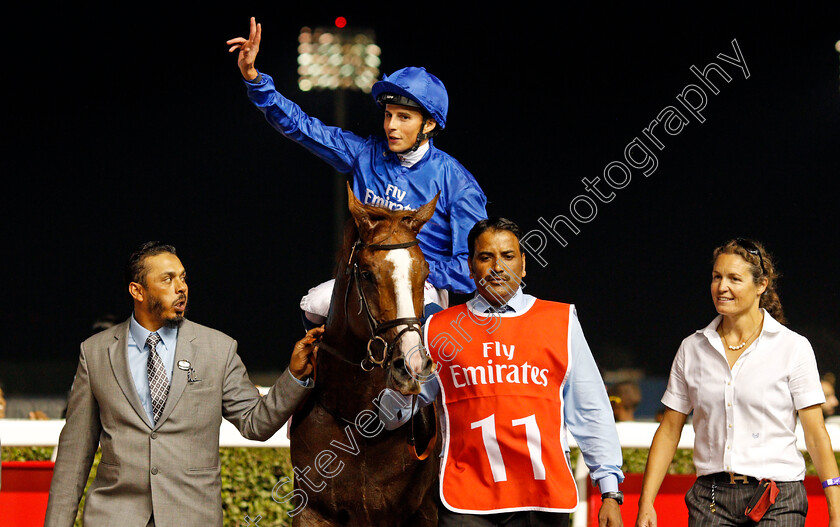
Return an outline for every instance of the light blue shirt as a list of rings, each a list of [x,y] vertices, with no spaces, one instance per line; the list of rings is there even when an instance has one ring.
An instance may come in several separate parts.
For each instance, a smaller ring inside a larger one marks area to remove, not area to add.
[[[153,411],[148,379],[147,367],[149,348],[146,344],[146,340],[152,332],[146,329],[138,323],[132,314],[130,321],[127,345],[128,363],[137,393],[149,419],[149,424],[154,423]],[[178,332],[178,328],[162,327],[156,331],[162,340],[156,345],[156,350],[162,360],[167,377],[171,384]]]
[[[625,479],[621,470],[622,454],[613,414],[605,386],[582,330],[574,307],[569,320],[571,366],[563,391],[565,423],[580,447],[585,463],[589,469],[591,481],[599,486],[601,493],[617,491],[619,483]],[[389,430],[396,428],[409,420],[409,411],[403,412],[397,398],[382,396],[380,400],[380,418]],[[519,289],[507,303],[510,310],[493,316],[515,317],[527,311],[537,299]],[[423,385],[417,406],[421,407],[432,403],[439,396],[440,388],[437,376]],[[491,304],[478,294],[466,303],[469,309],[483,314]],[[397,419],[390,419],[388,413],[382,410],[390,411]],[[402,409],[411,408],[409,399]]]

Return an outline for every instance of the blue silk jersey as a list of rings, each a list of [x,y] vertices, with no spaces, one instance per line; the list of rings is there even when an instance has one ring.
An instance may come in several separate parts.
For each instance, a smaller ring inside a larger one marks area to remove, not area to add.
[[[476,288],[469,277],[467,235],[475,223],[486,218],[486,197],[474,177],[453,157],[435,148],[430,138],[429,148],[423,158],[411,167],[402,166],[397,155],[389,150],[385,137],[362,137],[337,127],[329,126],[303,112],[300,107],[277,92],[272,77],[262,73],[254,82],[245,82],[250,100],[261,110],[272,127],[311,152],[341,173],[352,174],[352,189],[357,198],[365,204],[397,210],[416,209],[432,200],[440,192],[435,213],[418,234],[419,245],[430,267],[429,281],[436,287],[459,293],[471,293]]]

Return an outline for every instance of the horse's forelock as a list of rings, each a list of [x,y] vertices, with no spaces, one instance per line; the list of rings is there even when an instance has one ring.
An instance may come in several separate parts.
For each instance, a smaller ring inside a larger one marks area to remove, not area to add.
[[[416,236],[412,230],[409,222],[403,222],[404,218],[412,216],[416,211],[411,210],[395,211],[385,208],[370,206],[365,206],[365,209],[372,221],[373,226],[368,238],[364,242],[370,244],[380,244],[385,242],[393,235],[408,235],[410,239],[414,239]],[[400,237],[401,241],[407,241],[401,236]]]
[[[415,239],[416,235],[412,228],[411,222],[402,221],[407,217],[413,216],[417,211],[412,210],[394,211],[386,208],[369,205],[362,205],[361,208],[374,226],[363,241],[367,244],[383,244],[393,237],[392,243],[401,243]],[[356,224],[356,220],[351,217],[346,222],[343,236],[342,245],[339,251],[334,276],[338,277],[349,260],[354,245],[362,236]]]

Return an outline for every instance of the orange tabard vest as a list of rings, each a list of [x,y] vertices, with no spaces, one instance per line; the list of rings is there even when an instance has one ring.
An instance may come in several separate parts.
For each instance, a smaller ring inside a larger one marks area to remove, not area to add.
[[[456,512],[476,514],[519,510],[572,511],[579,501],[573,475],[561,444],[561,434],[565,434],[563,415],[562,388],[569,365],[568,336],[570,305],[536,300],[529,310],[518,316],[475,315],[463,304],[435,314],[427,322],[427,347],[436,363],[447,430],[440,481],[441,497],[447,507]]]

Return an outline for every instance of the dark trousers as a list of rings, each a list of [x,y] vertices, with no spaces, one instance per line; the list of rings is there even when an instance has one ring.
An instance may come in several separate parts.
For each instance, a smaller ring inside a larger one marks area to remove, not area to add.
[[[749,483],[745,484],[739,481],[732,485],[728,481],[716,480],[711,476],[703,476],[697,480],[686,495],[685,500],[689,514],[689,527],[706,527],[711,526],[734,527],[804,527],[808,506],[806,491],[802,481],[784,482],[777,482],[779,493],[775,503],[767,511],[758,524],[745,516],[745,510],[750,499],[756,492],[759,483],[751,478]],[[714,513],[711,506],[714,499]]]
[[[485,515],[471,515],[452,512],[444,506],[440,504],[438,515],[438,525],[452,527],[568,527],[570,515],[566,513],[555,513],[532,511],[526,511]]]

